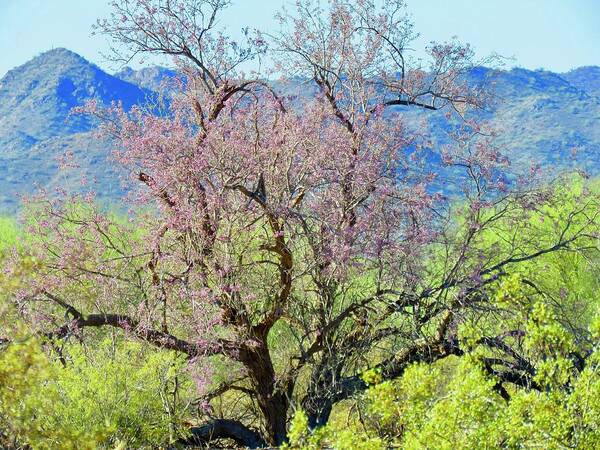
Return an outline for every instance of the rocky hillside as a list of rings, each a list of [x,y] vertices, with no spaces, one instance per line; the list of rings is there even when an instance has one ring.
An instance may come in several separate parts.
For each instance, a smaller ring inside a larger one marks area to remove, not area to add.
[[[543,166],[547,172],[556,172],[576,168],[585,170],[591,174],[600,174],[600,96],[591,82],[580,84],[568,81],[571,75],[583,69],[591,79],[600,83],[600,67],[574,70],[565,75],[544,71],[533,71],[517,68],[507,71],[494,71],[484,68],[478,68],[471,73],[471,82],[477,83],[485,81],[491,86],[494,98],[489,109],[475,114],[492,122],[500,132],[499,141],[514,165],[526,167],[535,161]],[[406,113],[416,121],[426,113],[431,124],[430,131],[438,141],[444,141],[445,118],[442,112],[429,113],[412,109]]]
[[[55,49],[42,54],[23,65],[8,72],[0,81],[0,211],[11,212],[18,208],[20,195],[32,192],[37,185],[49,188],[78,185],[82,176],[98,183],[101,197],[111,200],[121,196],[120,182],[106,159],[110,152],[110,146],[95,139],[90,132],[92,125],[87,118],[69,115],[72,108],[94,98],[104,104],[120,101],[127,109],[135,104],[142,103],[154,95],[151,91],[108,74],[78,55],[66,49]],[[68,151],[72,152],[81,169],[73,174],[58,170],[58,159]]]

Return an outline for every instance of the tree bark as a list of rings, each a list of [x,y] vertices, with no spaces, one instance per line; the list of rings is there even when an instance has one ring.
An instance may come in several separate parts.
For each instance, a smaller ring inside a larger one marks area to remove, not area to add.
[[[240,360],[248,370],[250,379],[262,417],[265,434],[268,444],[275,446],[279,446],[287,441],[287,417],[289,406],[289,401],[287,390],[284,386],[277,386],[275,373],[266,340],[266,336],[262,336],[254,342],[253,347],[247,347],[240,351]]]
[[[237,445],[253,449],[268,446],[259,433],[250,429],[238,421],[223,419],[218,419],[204,425],[198,427],[194,427],[190,430],[192,435],[190,438],[179,440],[178,444],[186,446],[194,446],[207,444],[217,439],[232,439]]]

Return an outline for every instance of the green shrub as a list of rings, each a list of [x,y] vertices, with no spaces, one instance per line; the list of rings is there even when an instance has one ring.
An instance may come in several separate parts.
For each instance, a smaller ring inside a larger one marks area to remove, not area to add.
[[[20,341],[9,345],[0,354],[0,426],[8,436],[35,449],[71,448],[76,449],[122,446],[129,448],[152,448],[172,442],[183,435],[182,421],[185,408],[180,396],[187,397],[190,385],[180,373],[186,362],[169,352],[155,351],[136,343],[119,343],[107,338],[97,342],[92,350],[79,344],[68,344],[62,351],[62,364],[54,353],[48,355],[37,340],[24,338]]]

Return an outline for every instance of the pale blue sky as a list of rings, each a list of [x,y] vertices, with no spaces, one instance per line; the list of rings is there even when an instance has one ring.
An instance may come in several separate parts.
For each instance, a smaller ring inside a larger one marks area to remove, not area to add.
[[[422,33],[421,45],[433,40],[446,40],[455,35],[474,46],[480,56],[495,52],[515,58],[514,65],[532,69],[543,68],[559,72],[583,65],[600,65],[600,0],[408,0],[409,11],[413,14],[417,29]],[[0,78],[8,70],[53,47],[67,47],[102,67],[111,70],[118,69],[106,62],[99,53],[107,49],[107,43],[102,36],[91,36],[91,26],[96,18],[108,14],[108,0],[0,0]],[[221,22],[236,32],[244,26],[255,26],[265,30],[273,26],[273,14],[285,3],[289,4],[291,0],[234,0],[235,4]]]

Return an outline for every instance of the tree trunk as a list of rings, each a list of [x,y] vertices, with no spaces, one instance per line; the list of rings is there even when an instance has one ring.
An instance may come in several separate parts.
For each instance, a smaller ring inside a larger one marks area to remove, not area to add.
[[[207,444],[217,439],[231,439],[238,445],[252,449],[266,447],[266,443],[258,433],[248,428],[239,422],[231,420],[222,419],[218,419],[202,426],[195,427],[190,430],[192,436],[178,442],[179,445],[188,446],[195,446]]]
[[[270,445],[279,446],[287,441],[287,417],[289,406],[289,400],[286,389],[276,384],[276,376],[265,339],[255,341],[254,346],[245,348],[240,355],[241,360],[248,370],[250,378],[262,416],[266,440]]]
[[[341,387],[338,383],[340,379],[343,365],[340,362],[334,355],[323,355],[322,359],[313,369],[307,393],[302,402],[302,407],[307,416],[310,428],[313,429],[326,424],[329,419],[333,406],[337,400],[338,392]]]

